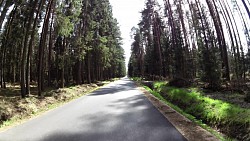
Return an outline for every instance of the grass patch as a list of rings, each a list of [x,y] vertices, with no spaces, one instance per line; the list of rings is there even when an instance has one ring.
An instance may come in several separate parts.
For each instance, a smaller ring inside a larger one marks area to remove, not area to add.
[[[231,138],[236,138],[240,140],[250,140],[250,109],[242,108],[236,105],[220,100],[214,99],[204,96],[202,91],[200,91],[196,88],[181,88],[169,87],[166,82],[154,82],[154,86],[153,90],[148,87],[144,86],[145,90],[146,89],[155,96],[162,101],[183,115],[192,121],[196,123],[205,129],[209,131],[221,140],[234,140]],[[218,130],[230,137],[225,137],[215,130],[217,130]],[[137,78],[136,80],[141,80]]]
[[[250,109],[242,108],[233,104],[228,103],[224,101],[210,98],[205,96],[201,92],[196,89],[191,89],[193,88],[188,89],[182,88],[168,87],[168,85],[161,82],[154,82],[154,90],[162,94],[162,96],[170,101],[179,107],[185,112],[194,116],[198,119],[202,120],[202,122],[209,124],[209,125],[218,129],[227,135],[231,137],[236,138],[240,140],[250,140]]]
[[[143,86],[144,88],[160,100],[175,110],[179,113],[187,118],[193,122],[194,122],[211,133],[217,137],[219,139],[223,141],[228,141],[232,140],[228,138],[228,139],[223,136],[212,128],[206,124],[201,121],[203,120],[198,120],[197,118],[192,115],[187,113],[177,106],[173,104],[164,98],[161,94],[156,91],[153,90],[146,86]]]

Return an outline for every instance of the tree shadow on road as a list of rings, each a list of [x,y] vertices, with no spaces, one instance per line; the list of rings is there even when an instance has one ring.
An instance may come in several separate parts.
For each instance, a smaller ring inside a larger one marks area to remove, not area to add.
[[[110,109],[107,111],[102,111],[97,114],[92,114],[79,117],[81,122],[79,123],[73,123],[75,121],[69,121],[76,125],[75,129],[71,130],[67,129],[63,129],[45,137],[40,141],[185,141],[186,139],[174,128],[172,124],[167,121],[163,115],[158,112],[156,108],[141,94],[136,94],[138,95],[133,95],[126,98],[113,101],[104,108]],[[108,93],[108,90],[103,94]]]
[[[97,96],[101,95],[116,94],[120,92],[126,92],[131,90],[135,90],[136,88],[135,83],[131,81],[126,80],[124,81],[123,79],[122,83],[119,83],[115,85],[111,85],[100,89],[93,92],[89,95],[87,96]]]

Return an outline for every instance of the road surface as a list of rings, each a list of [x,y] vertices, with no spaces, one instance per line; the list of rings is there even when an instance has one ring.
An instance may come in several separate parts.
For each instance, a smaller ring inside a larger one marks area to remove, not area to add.
[[[142,92],[138,90],[133,82],[126,78],[115,82],[114,82],[86,96],[82,97],[56,109],[46,113],[41,116],[9,130],[0,133],[0,141],[184,141],[186,140],[173,126],[147,99]]]

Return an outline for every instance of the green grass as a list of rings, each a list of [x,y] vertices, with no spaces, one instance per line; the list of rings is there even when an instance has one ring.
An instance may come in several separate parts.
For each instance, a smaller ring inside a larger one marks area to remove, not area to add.
[[[154,91],[158,92],[158,94],[154,96],[160,97],[161,100],[166,99],[181,108],[184,112],[189,114],[212,126],[220,128],[223,132],[232,137],[239,137],[236,135],[243,134],[249,134],[250,116],[250,109],[245,109],[235,105],[226,102],[221,100],[212,99],[203,95],[196,89],[192,88],[188,89],[171,87],[167,86],[167,84],[163,82],[154,82]],[[249,139],[249,135],[245,138]]]
[[[238,123],[245,124],[249,124],[250,122],[250,110],[241,108],[238,106],[219,100],[212,99],[208,97],[202,95],[201,92],[194,91],[191,89],[189,90],[171,87],[167,87],[166,85],[162,85],[163,88],[160,91],[156,89],[156,91],[163,93],[169,100],[175,103],[179,103],[177,104],[188,113],[190,113],[199,117],[205,120],[214,124],[234,124]]]
[[[236,105],[231,104],[221,100],[218,100],[207,97],[202,94],[203,92],[198,90],[197,88],[181,88],[169,87],[166,82],[154,82],[154,88],[153,90],[146,86],[143,87],[156,97],[192,121],[196,123],[205,129],[213,134],[218,138],[223,141],[230,141],[235,140],[231,138],[239,138],[238,134],[241,134],[240,139],[243,133],[245,135],[244,141],[249,139],[250,121],[250,109],[245,109],[240,107]],[[228,136],[226,137],[220,133],[213,129],[212,127],[216,127],[220,130]],[[140,85],[141,78],[132,78],[132,80],[137,81]]]
[[[146,86],[143,86],[144,88],[160,100],[175,110],[179,113],[184,116],[190,120],[194,122],[211,133],[217,137],[219,139],[223,141],[230,141],[231,139],[229,138],[227,139],[224,137],[219,133],[212,128],[206,124],[201,121],[203,120],[198,120],[197,118],[192,115],[187,113],[177,106],[173,104],[167,100],[163,97],[162,96],[161,94],[153,90]]]

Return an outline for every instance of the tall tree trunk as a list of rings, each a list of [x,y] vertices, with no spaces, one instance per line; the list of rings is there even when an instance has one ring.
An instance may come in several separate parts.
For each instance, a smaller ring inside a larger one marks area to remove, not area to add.
[[[161,35],[160,26],[161,26],[158,20],[159,20],[158,14],[157,16],[155,12],[153,19],[155,21],[153,22],[154,26],[154,30],[153,31],[155,35],[154,36],[154,37],[156,41],[156,50],[158,58],[157,62],[156,63],[158,67],[157,73],[158,71],[157,75],[162,76],[163,72],[162,74],[163,69],[162,58],[161,43]],[[140,72],[142,75],[141,71],[142,63],[141,65],[139,61],[140,67]]]
[[[179,15],[180,22],[181,24],[184,37],[184,44],[185,42],[183,54],[184,56],[184,60],[183,64],[184,62],[183,70],[184,78],[189,78],[187,70],[188,71],[187,67],[188,68],[189,66],[188,65],[189,51],[188,46],[189,48],[189,44],[187,32],[184,20],[184,16],[183,11],[181,0],[178,0],[177,8]]]
[[[235,68],[236,78],[238,79],[240,77],[239,74],[239,63],[240,55],[239,48],[237,40],[238,39],[233,36],[236,36],[235,31],[233,27],[233,24],[230,16],[226,7],[224,9],[224,6],[226,6],[224,2],[222,5],[221,1],[219,1],[219,5],[220,5],[222,11],[222,15],[226,23],[227,29],[228,27],[228,32],[230,39],[234,56],[235,62]],[[236,51],[237,48],[237,53]]]
[[[67,40],[65,36],[64,35],[63,42],[63,48],[64,52],[63,50],[62,54],[61,58],[62,56],[61,69],[61,86],[59,87],[64,88],[65,84],[65,76],[64,78],[65,72],[65,53],[67,44]]]
[[[91,65],[90,60],[90,54],[89,47],[87,47],[87,53],[86,57],[87,55],[86,62],[87,67],[86,65],[87,69],[86,67],[87,71],[87,81],[90,85],[91,81],[91,68],[90,63]]]
[[[224,35],[222,24],[220,18],[219,12],[218,11],[214,0],[206,0],[211,15],[214,23],[217,35],[218,41],[221,51],[221,57],[223,61],[222,64],[223,74],[223,78],[224,76],[227,81],[231,80],[230,79],[230,72],[228,59],[227,48]]]
[[[1,10],[0,21],[0,30],[2,27],[2,25],[6,17],[7,11],[8,13],[9,8],[13,3],[13,1],[11,0],[6,0],[5,4],[2,11]]]
[[[51,71],[52,63],[51,65],[52,55],[52,50],[53,52],[52,48],[53,44],[53,39],[54,39],[52,34],[54,33],[52,33],[53,29],[54,17],[53,12],[54,14],[54,7],[53,5],[52,12],[52,17],[50,25],[50,29],[49,42],[49,46],[48,61],[48,86],[51,86],[51,73],[52,69]]]
[[[172,7],[169,0],[165,0],[165,7],[167,11],[166,11],[168,14],[169,19],[168,17],[168,19],[171,31],[171,42],[172,40],[171,46],[172,50],[171,48],[172,51],[177,45],[176,27],[175,20],[174,22],[173,12],[171,8]],[[176,74],[172,76],[175,78],[177,77],[181,77],[182,76],[182,72],[181,69],[178,68],[178,65],[180,64],[176,64]],[[179,60],[181,58],[175,58]]]
[[[7,24],[6,28],[7,26],[6,30],[5,39],[2,44],[1,49],[2,53],[1,62],[1,86],[2,88],[6,88],[5,76],[5,72],[6,66],[5,68],[6,60],[6,56],[7,44],[8,39],[9,41],[9,36],[11,29],[12,31],[11,26],[12,24],[15,18],[15,17],[17,10],[17,6],[15,6],[11,12],[10,14],[10,18],[8,22],[5,24]]]
[[[26,72],[26,91],[28,95],[30,92],[30,83],[32,80],[33,79],[32,74],[32,67],[31,63],[32,64],[33,48],[35,33],[38,21],[39,16],[42,8],[45,2],[45,0],[41,0],[39,3],[39,4],[37,8],[35,19],[34,19],[32,28],[29,42],[28,47],[27,61],[26,65],[27,63]],[[34,6],[35,4],[35,8],[37,6],[38,2],[38,0],[36,0]],[[34,11],[33,12],[34,14]]]
[[[248,31],[249,30],[247,26],[248,24],[245,19],[241,10],[241,8],[238,4],[237,1],[234,1],[235,4],[238,10],[237,11],[243,23],[242,22],[245,31]],[[248,48],[248,52],[250,52],[250,36],[249,32],[245,32],[245,33],[247,40]]]
[[[26,93],[29,97],[30,92],[29,79],[27,71],[26,72],[27,77],[26,75],[25,77],[25,70],[30,67],[29,62],[26,61],[29,60],[28,54],[30,54],[28,47],[28,42],[30,34],[30,30],[32,23],[33,18],[37,3],[38,3],[38,0],[35,0],[34,4],[33,1],[34,0],[30,0],[30,5],[34,5],[31,11],[30,12],[29,19],[28,17],[28,22],[26,26],[25,32],[25,36],[23,50],[23,54],[21,64],[21,94],[23,98],[26,96]],[[26,83],[26,88],[25,86]]]
[[[250,20],[250,12],[248,7],[245,1],[246,0],[242,0],[243,6],[244,4],[245,9],[247,12],[249,18]]]
[[[39,50],[38,54],[39,52],[38,69],[38,95],[41,96],[42,96],[41,94],[44,88],[43,89],[44,68],[44,49],[46,45],[46,39],[48,31],[50,15],[51,15],[51,12],[53,0],[50,0],[47,7],[46,12],[46,14],[44,20],[43,27],[40,39]]]
[[[77,65],[77,76],[76,81],[77,85],[80,85],[82,82],[82,75],[81,77],[82,71],[82,61],[78,60]]]

